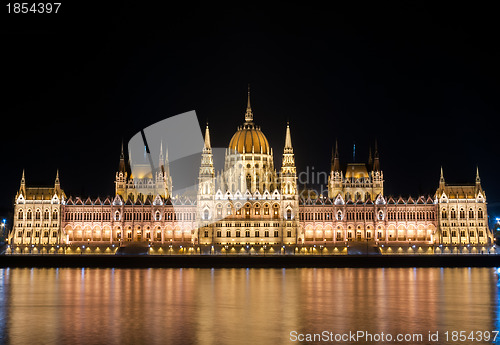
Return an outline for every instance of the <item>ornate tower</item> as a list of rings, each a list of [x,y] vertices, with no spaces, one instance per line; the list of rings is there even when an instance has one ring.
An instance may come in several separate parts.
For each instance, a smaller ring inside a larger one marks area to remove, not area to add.
[[[204,146],[202,152],[201,164],[199,172],[198,196],[198,212],[199,219],[206,221],[211,220],[213,213],[213,203],[215,192],[215,174],[212,150],[210,140],[209,128],[207,123],[206,129]]]
[[[375,141],[375,150],[373,166],[371,174],[372,184],[372,191],[371,196],[372,200],[376,200],[374,199],[379,195],[383,195],[383,184],[384,182],[383,177],[383,173],[380,168],[380,161],[378,149],[377,145],[377,141]]]
[[[118,171],[116,172],[115,179],[115,194],[118,195],[122,196],[122,198],[126,199],[127,197],[127,177],[128,173],[127,172],[125,159],[123,147],[123,143],[122,141],[121,150]]]
[[[288,243],[297,242],[300,237],[298,224],[298,215],[299,207],[298,202],[297,179],[295,163],[289,124],[287,124],[285,142],[282,165],[280,174],[281,198],[281,207],[283,211],[282,219],[284,219],[283,236],[283,242]]]
[[[159,168],[156,174],[156,185],[159,192],[162,193],[165,198],[170,198],[172,191],[172,180],[170,174],[169,167],[168,154],[168,150],[166,151],[165,160],[163,154],[163,145],[161,141],[160,145],[159,162],[158,166]]]
[[[260,127],[254,123],[253,114],[250,102],[250,88],[248,88],[247,105],[245,115],[245,121],[242,126],[238,126],[237,131],[232,138],[225,156],[225,171],[234,170],[226,176],[227,189],[233,193],[238,191],[243,194],[247,192],[253,194],[258,191],[261,195],[267,190],[272,193],[277,188],[276,173],[273,160],[273,151],[268,142]]]
[[[486,195],[481,185],[478,169],[476,167],[476,175],[474,183],[462,184],[458,185],[445,183],[444,175],[441,167],[439,186],[435,195],[438,211],[438,230],[434,238],[435,243],[469,245],[478,245],[491,244],[493,240],[492,234],[489,230],[488,223]],[[478,247],[471,249],[478,253],[486,249],[483,247]]]
[[[362,163],[348,163],[344,174],[340,169],[338,150],[337,143],[332,161],[332,170],[329,177],[329,190],[328,194],[331,199],[335,198],[340,195],[343,200],[361,201],[364,202],[368,200],[375,200],[378,195],[383,195],[383,173],[380,168],[380,159],[377,144],[375,141],[375,151],[373,159],[369,156],[368,164]]]
[[[214,210],[215,184],[216,180],[213,159],[213,155],[210,140],[209,128],[207,123],[205,134],[205,139],[202,154],[198,180],[197,205],[197,215],[198,225],[193,236],[196,243],[203,244],[208,244],[212,243],[213,235],[213,223],[215,214]]]
[[[334,199],[340,192],[341,194],[343,189],[342,186],[343,174],[340,168],[339,156],[338,149],[338,143],[336,139],[335,147],[335,151],[332,150],[332,154],[331,171],[329,179],[328,194],[329,198]]]

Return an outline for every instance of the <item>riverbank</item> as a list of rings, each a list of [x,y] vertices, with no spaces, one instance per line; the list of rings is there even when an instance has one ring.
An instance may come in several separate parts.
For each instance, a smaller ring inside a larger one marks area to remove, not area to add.
[[[8,255],[0,256],[0,268],[15,268],[19,267],[32,268],[60,268],[64,267],[89,268],[290,268],[313,267],[321,268],[328,267],[500,267],[500,255],[392,255],[388,256],[372,255],[338,256],[340,255],[323,256],[282,255],[278,256],[234,256],[212,255],[183,255],[161,256],[131,256],[93,255]]]

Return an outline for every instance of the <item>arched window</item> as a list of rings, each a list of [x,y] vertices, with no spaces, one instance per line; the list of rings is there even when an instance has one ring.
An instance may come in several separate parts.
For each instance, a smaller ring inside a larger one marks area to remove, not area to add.
[[[378,214],[378,218],[379,220],[383,220],[383,218],[384,214],[382,210],[379,210]]]
[[[35,220],[40,220],[41,216],[40,210],[36,210],[35,216]]]
[[[209,210],[207,209],[204,210],[203,218],[204,220],[208,220],[209,218]]]
[[[451,219],[456,219],[456,212],[453,208],[450,213]]]
[[[269,215],[269,206],[270,205],[266,204],[264,206],[264,215]]]
[[[161,219],[161,215],[160,211],[156,211],[155,214],[155,220],[158,221]]]
[[[342,212],[343,211],[339,210],[337,212],[337,220],[340,220],[338,221],[342,220]]]
[[[246,179],[246,186],[247,190],[249,190],[250,192],[251,188],[251,178],[250,174],[247,174]]]
[[[472,208],[469,210],[469,218],[472,219],[474,218],[474,212]]]
[[[441,218],[443,218],[443,219],[447,218],[447,213],[445,209],[443,209],[441,214]]]
[[[479,208],[478,211],[478,217],[479,219],[483,218],[483,212],[481,208]]]
[[[255,215],[260,215],[260,206],[261,205],[257,204],[255,206]]]
[[[58,214],[57,210],[54,210],[52,215],[52,219],[55,220],[59,219],[58,218]]]
[[[463,208],[461,209],[460,210],[460,218],[463,219],[465,218],[465,212]]]
[[[19,210],[18,217],[19,220],[23,220],[24,216],[24,214],[22,210]]]
[[[43,218],[44,220],[48,220],[49,218],[49,211],[47,208],[44,212],[44,216]]]
[[[275,204],[273,206],[273,214],[274,218],[278,218],[279,214],[279,211],[278,206],[279,205]]]
[[[121,212],[117,211],[116,210],[115,215],[114,217],[115,221],[119,221],[120,219],[120,213]]]
[[[292,211],[291,209],[287,209],[286,215],[286,219],[288,219],[288,220],[292,219]]]

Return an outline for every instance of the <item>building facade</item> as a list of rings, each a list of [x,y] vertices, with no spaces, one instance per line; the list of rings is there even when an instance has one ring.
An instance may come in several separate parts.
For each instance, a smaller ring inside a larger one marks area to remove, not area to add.
[[[328,195],[300,197],[290,126],[285,127],[285,144],[280,167],[275,169],[273,151],[260,127],[255,124],[249,94],[243,123],[232,137],[226,150],[224,170],[216,174],[208,124],[205,130],[204,146],[201,154],[196,197],[173,196],[167,151],[160,147],[159,170],[154,173],[135,169],[136,177],[131,172],[122,148],[115,180],[115,197],[102,199],[67,197],[61,188],[58,172],[52,188],[26,187],[24,170],[14,206],[14,220],[7,253],[64,253],[68,254],[91,253],[114,253],[119,247],[139,243],[149,245],[151,254],[205,254],[214,253],[237,254],[266,254],[301,253],[305,254],[392,253],[427,254],[492,252],[493,238],[488,226],[486,197],[477,170],[475,183],[468,185],[452,185],[445,183],[442,169],[438,188],[434,196],[394,197],[384,195],[384,177],[376,143],[374,156],[370,155],[367,163],[348,163],[342,168],[336,143],[328,181]]]

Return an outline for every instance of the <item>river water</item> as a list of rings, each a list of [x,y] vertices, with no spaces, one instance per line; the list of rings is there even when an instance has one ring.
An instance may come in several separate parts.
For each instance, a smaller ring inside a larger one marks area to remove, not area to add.
[[[385,344],[473,344],[500,343],[500,336],[494,341],[495,331],[500,331],[499,270],[490,268],[386,268],[362,269],[344,268],[322,269],[65,269],[0,269],[0,343],[13,344],[260,344]],[[403,336],[401,342],[394,338],[399,335]],[[361,337],[352,338],[354,332]]]

